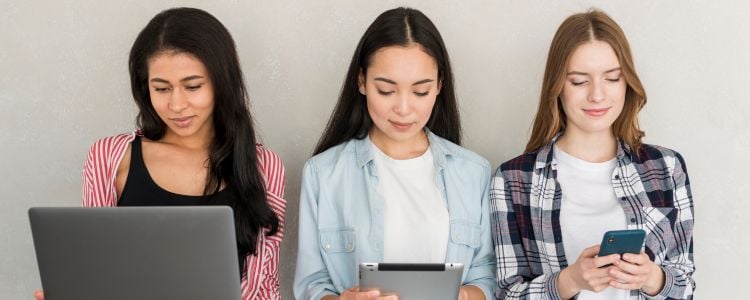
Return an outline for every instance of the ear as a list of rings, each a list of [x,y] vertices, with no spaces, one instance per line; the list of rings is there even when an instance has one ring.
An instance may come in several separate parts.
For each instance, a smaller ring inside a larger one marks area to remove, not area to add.
[[[442,79],[441,79],[439,80],[438,81],[437,86],[437,90],[436,95],[439,95],[441,91],[442,85]]]
[[[362,95],[366,95],[365,82],[365,76],[362,71],[362,69],[360,69],[358,76],[358,83],[359,91]]]

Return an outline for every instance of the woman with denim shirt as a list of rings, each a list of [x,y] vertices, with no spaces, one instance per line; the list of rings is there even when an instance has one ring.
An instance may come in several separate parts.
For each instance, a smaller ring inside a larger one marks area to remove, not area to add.
[[[670,149],[642,143],[644,132],[639,129],[638,113],[646,102],[645,91],[635,71],[628,43],[620,27],[603,12],[594,10],[568,17],[559,28],[551,45],[538,109],[531,136],[524,154],[501,165],[494,176],[490,194],[492,207],[493,237],[496,245],[498,276],[497,299],[690,299],[695,288],[692,238],[693,222],[693,203],[685,163],[681,155]],[[646,231],[645,247],[641,253],[598,257],[599,242],[606,230],[639,229]]]
[[[460,146],[460,125],[451,69],[446,49],[438,31],[426,16],[414,9],[399,8],[383,12],[369,27],[357,46],[337,105],[312,157],[304,166],[300,205],[298,254],[294,291],[296,299],[390,299],[376,291],[358,291],[358,264],[363,262],[454,263],[465,264],[459,299],[490,299],[494,293],[495,269],[489,226],[488,194],[490,167],[486,160]]]

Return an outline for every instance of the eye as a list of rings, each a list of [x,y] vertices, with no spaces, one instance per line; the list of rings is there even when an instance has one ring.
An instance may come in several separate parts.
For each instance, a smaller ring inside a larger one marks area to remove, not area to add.
[[[414,94],[420,97],[423,97],[428,95],[429,93],[429,91],[425,91],[427,92],[414,92]]]
[[[190,91],[194,91],[197,90],[202,87],[202,84],[198,85],[190,86],[186,86],[186,89]]]
[[[619,82],[621,78],[622,77],[618,77],[616,78],[607,78],[606,80],[610,82]]]
[[[169,89],[170,88],[162,87],[154,87],[154,91],[156,92],[163,93],[168,91]]]
[[[377,90],[380,95],[386,96],[390,95],[394,93],[393,91],[384,91],[377,89],[379,90]]]
[[[589,81],[571,81],[571,84],[574,86],[580,86],[585,84]]]

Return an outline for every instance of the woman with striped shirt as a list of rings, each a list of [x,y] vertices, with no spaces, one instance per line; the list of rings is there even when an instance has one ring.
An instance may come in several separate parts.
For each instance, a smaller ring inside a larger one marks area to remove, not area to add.
[[[502,164],[493,178],[490,194],[498,275],[497,299],[690,299],[695,287],[693,276],[693,204],[685,162],[680,154],[667,148],[642,143],[643,134],[638,125],[638,113],[646,102],[644,89],[635,71],[629,45],[620,27],[604,12],[594,10],[571,16],[560,25],[550,47],[539,106],[531,135],[524,154]],[[639,229],[646,231],[645,246],[640,254],[598,256],[599,242],[606,230]]]
[[[177,8],[164,11],[155,16],[139,34],[131,49],[129,63],[132,93],[139,108],[138,123],[140,130],[101,139],[90,148],[83,172],[83,205],[88,207],[111,206],[228,205],[234,212],[241,277],[241,292],[244,299],[279,299],[278,259],[283,232],[285,205],[284,194],[284,168],[278,156],[257,143],[248,107],[246,91],[233,40],[226,28],[213,16],[199,9]]]

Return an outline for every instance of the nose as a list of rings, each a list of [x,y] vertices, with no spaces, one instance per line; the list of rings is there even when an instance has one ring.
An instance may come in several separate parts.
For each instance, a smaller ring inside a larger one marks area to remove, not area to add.
[[[394,112],[399,115],[403,116],[408,115],[410,108],[409,109],[410,96],[408,92],[404,92],[406,93],[400,93],[396,103],[394,105]]]
[[[168,109],[174,112],[178,113],[184,111],[188,106],[188,102],[184,94],[184,92],[179,89],[174,89],[170,96],[168,104]]]
[[[594,80],[592,83],[590,92],[589,93],[589,101],[594,102],[600,102],[605,100],[605,94],[604,87],[605,89],[603,82],[600,80]]]

